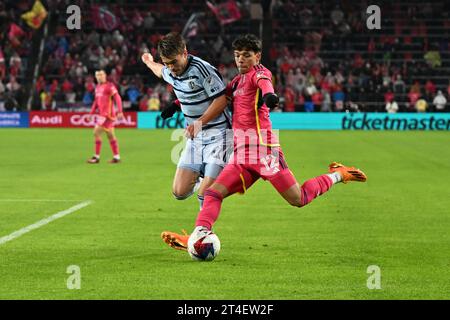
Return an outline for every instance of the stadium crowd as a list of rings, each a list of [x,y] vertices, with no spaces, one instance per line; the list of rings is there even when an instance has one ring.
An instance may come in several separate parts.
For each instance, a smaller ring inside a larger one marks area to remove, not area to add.
[[[28,1],[13,1],[7,0],[5,1],[0,1],[0,94],[0,111],[4,111],[8,109],[21,109],[26,102],[25,98],[27,93],[23,84],[28,66],[28,58],[31,54],[32,50],[32,39],[35,34],[35,30],[29,27],[21,17],[21,13],[26,12],[29,8]]]
[[[365,23],[367,2],[335,1],[292,1],[273,0],[272,5],[272,17],[273,39],[266,65],[273,73],[277,92],[280,96],[282,111],[328,112],[333,111],[402,112],[449,111],[450,81],[449,6],[444,0],[419,7],[420,2],[413,0],[404,5],[383,1],[383,24],[381,30],[368,30]],[[192,12],[201,14],[186,35],[189,51],[216,65],[227,83],[236,73],[231,43],[234,36],[248,29],[252,9],[250,1],[237,1],[242,17],[233,23],[221,25],[204,1],[190,0],[164,2],[136,0],[130,1],[126,6],[116,3],[107,5],[109,18],[106,22],[98,13],[99,7],[88,1],[79,1],[83,13],[89,13],[83,19],[82,30],[68,31],[65,25],[67,0],[47,1],[55,17],[49,20],[51,31],[45,43],[44,62],[34,90],[34,109],[52,110],[75,109],[80,110],[89,108],[93,100],[95,85],[93,70],[106,69],[110,80],[118,86],[126,110],[161,110],[173,99],[172,88],[152,77],[140,60],[141,53],[148,51],[155,55],[158,41],[165,34],[171,31],[182,32]],[[4,40],[0,44],[0,95],[10,92],[17,94],[21,84],[17,82],[23,63],[23,56],[28,54],[25,40],[17,47],[6,45]],[[19,21],[13,10],[9,10],[10,21]],[[22,38],[31,37],[26,31]]]

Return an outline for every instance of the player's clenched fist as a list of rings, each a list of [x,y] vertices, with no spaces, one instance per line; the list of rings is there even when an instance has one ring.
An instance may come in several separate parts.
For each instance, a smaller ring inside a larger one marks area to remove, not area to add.
[[[142,60],[145,64],[150,64],[148,63],[154,62],[153,56],[149,53],[144,53],[141,58]]]

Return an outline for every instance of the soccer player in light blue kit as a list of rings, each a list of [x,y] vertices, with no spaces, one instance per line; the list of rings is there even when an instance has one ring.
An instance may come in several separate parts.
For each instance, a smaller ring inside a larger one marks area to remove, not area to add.
[[[184,200],[193,194],[195,185],[201,176],[203,179],[198,190],[198,197],[201,207],[203,202],[203,193],[214,181],[226,164],[228,155],[232,150],[233,140],[230,136],[231,118],[227,106],[227,100],[225,94],[226,87],[218,70],[206,61],[187,53],[185,40],[177,33],[168,33],[158,44],[158,52],[164,64],[156,63],[150,53],[142,54],[142,60],[155,75],[173,86],[174,91],[185,118],[186,124],[185,134],[188,139],[179,161],[173,183],[173,194],[177,200]],[[171,117],[177,110],[177,105],[173,104],[162,112],[162,118]]]

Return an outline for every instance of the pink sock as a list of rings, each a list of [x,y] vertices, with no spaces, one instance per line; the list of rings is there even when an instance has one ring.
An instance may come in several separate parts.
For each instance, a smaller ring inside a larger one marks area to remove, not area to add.
[[[102,140],[100,139],[95,139],[95,155],[99,156],[100,154],[102,144]]]
[[[223,198],[220,192],[211,189],[207,189],[204,194],[204,199],[203,206],[201,210],[198,215],[196,222],[196,226],[203,226],[211,229],[213,225],[217,219],[219,215]]]
[[[317,197],[321,195],[329,190],[333,183],[330,177],[326,175],[322,175],[315,178],[308,180],[302,185],[301,190],[302,194],[301,199],[301,206],[304,206],[309,203]]]
[[[117,139],[113,139],[115,140],[110,140],[110,144],[111,148],[112,151],[114,156],[120,155],[119,154],[119,150],[118,143]]]

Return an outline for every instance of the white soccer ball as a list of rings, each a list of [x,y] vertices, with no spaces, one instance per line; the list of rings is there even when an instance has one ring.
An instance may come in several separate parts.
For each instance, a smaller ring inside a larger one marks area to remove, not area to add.
[[[205,229],[196,231],[193,232],[188,241],[188,252],[193,260],[202,261],[211,261],[219,254],[221,245],[218,236],[211,231]]]

